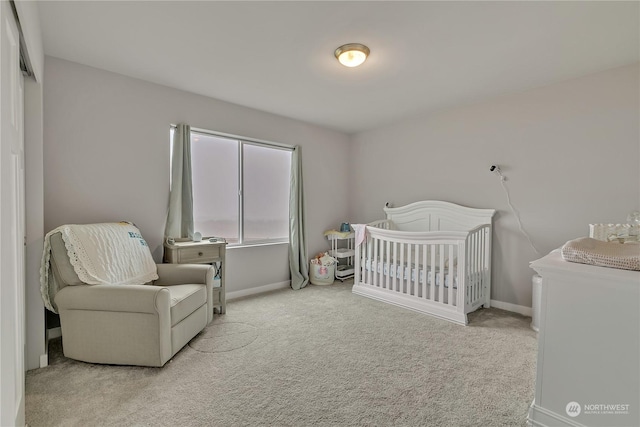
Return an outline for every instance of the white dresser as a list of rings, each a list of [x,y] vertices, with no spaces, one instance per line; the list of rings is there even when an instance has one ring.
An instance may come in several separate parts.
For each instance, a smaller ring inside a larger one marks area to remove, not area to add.
[[[535,398],[529,412],[529,423],[534,426],[640,426],[640,272],[592,266],[564,261],[558,249],[530,264],[542,278],[542,290]]]

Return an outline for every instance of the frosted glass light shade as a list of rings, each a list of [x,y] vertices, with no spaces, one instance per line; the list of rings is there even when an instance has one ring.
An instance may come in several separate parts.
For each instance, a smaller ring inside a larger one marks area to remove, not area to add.
[[[349,43],[351,44],[346,44],[337,48],[334,53],[339,62],[343,65],[349,67],[355,67],[361,65],[367,58],[370,52],[369,48],[367,46],[357,43]]]

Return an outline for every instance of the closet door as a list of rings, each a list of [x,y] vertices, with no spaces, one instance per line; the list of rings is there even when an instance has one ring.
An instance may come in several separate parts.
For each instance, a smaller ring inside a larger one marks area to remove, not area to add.
[[[11,425],[21,426],[25,424],[24,404],[25,364],[25,315],[24,182],[23,107],[23,79],[19,63],[19,34],[11,5],[6,1],[0,1],[0,426]]]

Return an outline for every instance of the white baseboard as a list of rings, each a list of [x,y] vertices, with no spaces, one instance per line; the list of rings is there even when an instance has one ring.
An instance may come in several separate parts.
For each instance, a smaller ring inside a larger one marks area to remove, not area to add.
[[[243,297],[257,294],[266,292],[290,287],[290,281],[286,281],[282,282],[279,282],[248,289],[229,292],[226,293],[226,299],[227,301]]]
[[[534,400],[530,407],[527,419],[528,424],[532,427],[548,427],[552,426],[557,427],[586,427],[586,426],[574,420],[565,417],[564,414],[559,414],[547,409],[536,405]]]
[[[41,354],[40,357],[39,367],[42,368],[47,367],[48,365],[48,354]]]
[[[517,313],[526,316],[531,317],[533,313],[532,307],[523,306],[495,300],[490,301],[491,306],[497,308],[508,311]]]

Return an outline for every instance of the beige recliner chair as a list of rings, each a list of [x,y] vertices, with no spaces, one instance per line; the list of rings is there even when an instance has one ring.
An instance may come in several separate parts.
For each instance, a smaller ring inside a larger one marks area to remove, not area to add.
[[[187,264],[157,264],[158,280],[144,285],[88,285],[81,282],[71,264],[60,232],[51,235],[51,269],[60,290],[52,298],[60,315],[64,356],[87,362],[123,365],[162,366],[209,323],[213,316],[213,301],[212,290],[215,269],[209,265]]]

